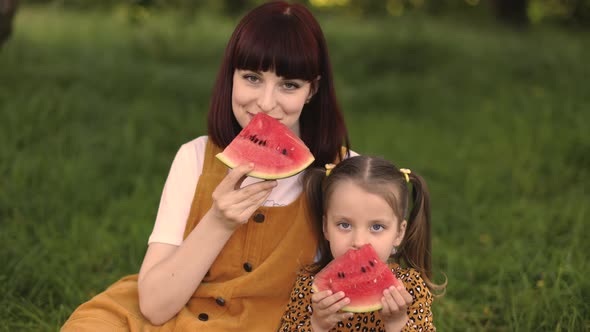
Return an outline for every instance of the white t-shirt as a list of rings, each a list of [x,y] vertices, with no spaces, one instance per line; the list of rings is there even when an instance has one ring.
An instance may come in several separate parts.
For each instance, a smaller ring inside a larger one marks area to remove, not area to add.
[[[197,183],[201,173],[204,160],[206,145],[208,136],[201,136],[181,146],[175,157],[168,175],[162,194],[154,228],[148,240],[148,244],[156,242],[177,245],[182,243],[185,229]],[[303,172],[291,177],[278,180],[277,184],[263,205],[268,206],[282,206],[290,204],[300,195],[302,188],[299,181]],[[262,180],[254,178],[247,177],[242,185],[242,187]],[[351,156],[358,155],[351,150]]]

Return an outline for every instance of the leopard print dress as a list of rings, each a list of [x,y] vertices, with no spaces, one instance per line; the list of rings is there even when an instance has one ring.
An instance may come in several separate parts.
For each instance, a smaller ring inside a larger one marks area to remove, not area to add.
[[[433,321],[431,307],[433,296],[423,280],[419,272],[411,268],[405,270],[398,265],[393,265],[392,271],[404,284],[406,288],[413,298],[413,303],[407,308],[408,321],[402,331],[436,331]],[[281,321],[280,332],[312,332],[310,321],[312,310],[311,302],[313,275],[306,272],[300,272],[290,296],[290,301]],[[386,332],[378,311],[364,313],[355,313],[354,316],[345,321],[341,321],[329,332],[361,331],[372,332],[382,331]]]

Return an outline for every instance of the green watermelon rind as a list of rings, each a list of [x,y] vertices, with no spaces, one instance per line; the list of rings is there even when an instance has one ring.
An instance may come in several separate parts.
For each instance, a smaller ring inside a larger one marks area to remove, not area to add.
[[[271,174],[254,170],[246,174],[251,177],[256,178],[267,180],[272,180],[286,178],[293,176],[300,173],[306,169],[315,160],[312,156],[307,161],[301,164],[302,166],[290,172],[282,173]],[[222,162],[227,166],[232,169],[240,166],[230,160],[221,152],[216,155],[216,158]]]

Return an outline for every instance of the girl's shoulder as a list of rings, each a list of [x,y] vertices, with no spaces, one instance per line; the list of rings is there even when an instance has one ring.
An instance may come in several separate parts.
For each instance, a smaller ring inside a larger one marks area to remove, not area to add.
[[[318,271],[319,272],[317,268],[318,264],[311,264],[311,265],[303,267],[297,271],[297,279],[302,279],[306,280],[310,279],[313,280],[315,275]]]
[[[413,268],[403,268],[397,264],[392,264],[394,265],[390,265],[392,271],[400,281],[402,281],[404,285],[410,294],[415,298],[426,298],[430,300],[433,297],[429,289],[421,275],[420,272]]]

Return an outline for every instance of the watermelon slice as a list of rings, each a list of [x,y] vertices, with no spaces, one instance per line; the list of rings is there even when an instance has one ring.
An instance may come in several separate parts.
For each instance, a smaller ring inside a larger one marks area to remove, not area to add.
[[[215,156],[230,168],[251,162],[255,165],[249,176],[264,179],[279,179],[292,176],[306,169],[315,159],[308,148],[301,139],[294,134],[288,127],[264,113],[260,112],[255,115],[248,124],[221,153]]]
[[[352,301],[341,311],[356,312],[368,312],[382,309],[381,299],[383,296],[383,290],[392,286],[397,286],[403,284],[395,276],[387,264],[381,261],[371,245],[368,244],[358,249],[350,249],[343,255],[335,259],[331,262],[315,276],[312,288],[316,292],[330,290],[334,293],[341,291]]]

